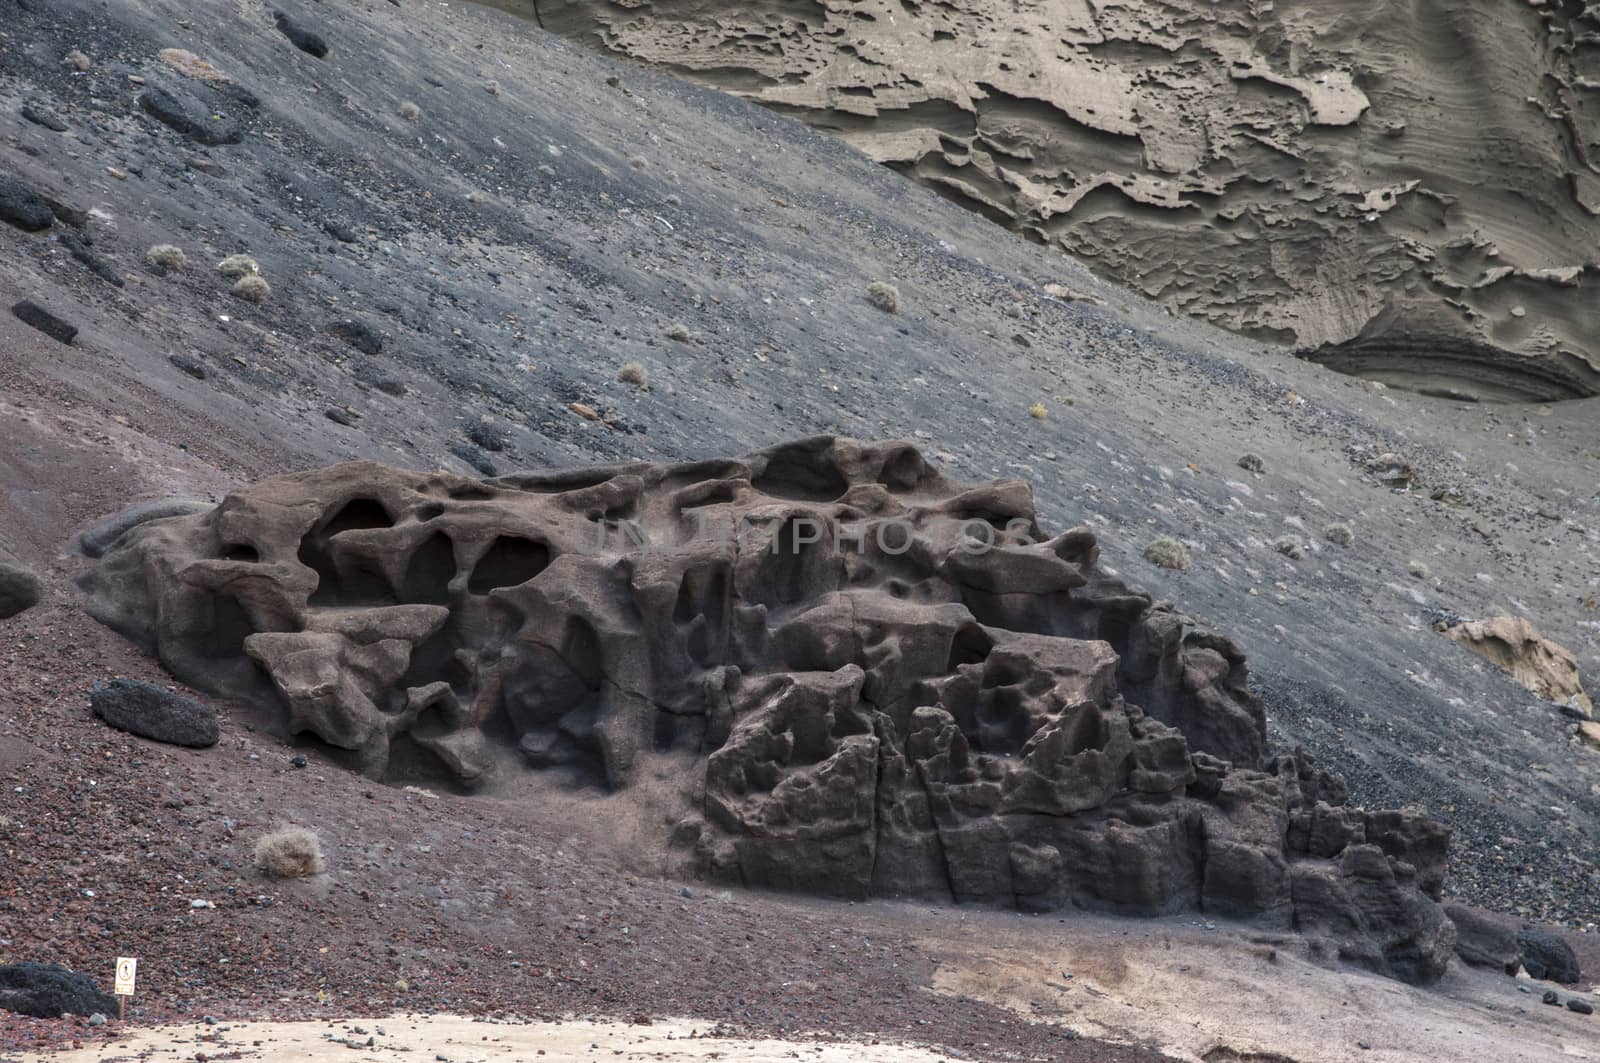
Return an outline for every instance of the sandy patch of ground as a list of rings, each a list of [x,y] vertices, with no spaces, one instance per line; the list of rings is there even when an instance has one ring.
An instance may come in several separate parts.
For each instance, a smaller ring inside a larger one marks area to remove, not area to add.
[[[1556,989],[1563,1001],[1590,988],[1557,986],[1454,965],[1437,986],[1421,989],[1345,966],[1315,961],[1302,938],[1264,935],[1225,924],[1207,924],[1192,917],[1135,922],[1075,915],[1066,927],[1041,919],[1031,927],[987,913],[970,913],[935,932],[940,940],[922,943],[940,959],[935,991],[996,1003],[1037,1021],[1061,1022],[1086,1036],[1144,1043],[1186,1060],[1260,1059],[1281,1063],[1431,1063],[1438,1060],[1600,1060],[1600,1019],[1540,1003],[1545,989]]]
[[[452,1063],[487,1063],[503,1060],[571,1061],[597,1059],[667,1063],[712,1060],[752,1063],[786,1063],[797,1059],[822,1063],[930,1063],[947,1057],[910,1046],[785,1040],[756,1040],[710,1036],[711,1024],[668,1019],[645,1025],[584,1021],[511,1023],[447,1016],[399,1016],[381,1020],[231,1023],[157,1027],[135,1030],[130,1037],[94,1047],[25,1059],[48,1059],[55,1063],[111,1063],[122,1060],[209,1059],[272,1060],[348,1060],[352,1049],[361,1049],[362,1059],[383,1063],[415,1063],[420,1060],[448,1060]]]

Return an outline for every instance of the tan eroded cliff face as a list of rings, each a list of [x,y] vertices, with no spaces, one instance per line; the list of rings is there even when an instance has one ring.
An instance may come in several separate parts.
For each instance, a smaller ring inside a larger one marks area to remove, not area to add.
[[[1111,0],[537,0],[545,27],[733,92],[833,131],[868,155],[1035,239],[1057,245],[1115,279],[1184,312],[1253,337],[1292,344],[1337,368],[1424,389],[1485,398],[1558,398],[1600,393],[1600,5],[1512,0],[1279,2]],[[496,0],[531,13],[534,0]]]

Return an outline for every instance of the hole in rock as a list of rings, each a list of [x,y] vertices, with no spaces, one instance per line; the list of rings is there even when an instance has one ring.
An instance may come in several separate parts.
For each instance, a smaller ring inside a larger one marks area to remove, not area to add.
[[[1102,715],[1094,705],[1086,705],[1077,710],[1067,726],[1066,738],[1068,755],[1074,755],[1091,750],[1103,749],[1109,737]]]
[[[838,500],[849,488],[849,483],[825,454],[791,449],[787,449],[772,456],[764,470],[751,482],[755,489],[774,497],[802,501],[824,502]]]
[[[945,672],[956,672],[962,665],[981,664],[987,660],[994,647],[994,642],[981,627],[975,624],[967,624],[959,629],[952,640]]]
[[[307,535],[302,541],[298,556],[299,561],[318,575],[318,585],[308,600],[311,606],[397,605],[394,593],[385,576],[375,567],[375,563],[360,560],[348,561],[342,570],[334,562],[326,550],[319,546],[312,535]]]
[[[975,748],[983,752],[1010,755],[1020,751],[1032,733],[1032,724],[1027,712],[1025,698],[1017,687],[1002,687],[984,691],[979,701],[977,716],[977,735],[969,736]]]
[[[358,497],[352,499],[323,523],[320,530],[324,540],[348,530],[385,528],[392,527],[394,522],[383,505],[373,498]]]
[[[463,643],[454,612],[439,631],[413,649],[407,671],[398,686],[403,689],[423,686],[440,681],[448,682],[460,697],[472,689],[473,677],[471,670],[456,653]]]
[[[415,513],[416,519],[420,522],[426,522],[440,517],[444,511],[444,507],[436,503],[429,503],[418,508]]]
[[[683,573],[674,607],[674,622],[685,629],[687,649],[692,659],[702,666],[707,665],[713,655],[720,656],[723,650],[730,602],[727,571],[721,564],[701,568],[692,568]]]
[[[707,722],[703,716],[681,716],[664,712],[657,712],[654,730],[654,749],[660,753],[668,753],[674,749],[697,750],[703,745]]]
[[[498,497],[498,493],[485,487],[472,485],[452,487],[447,493],[450,499],[458,501],[487,501]]]
[[[408,603],[445,605],[449,603],[449,586],[457,571],[453,542],[442,532],[434,532],[418,547],[409,559],[400,589],[401,599]]]
[[[838,589],[841,574],[827,538],[831,533],[827,523],[819,517],[791,516],[781,525],[766,552],[756,588],[755,600],[766,603],[790,605],[813,599],[826,592]]]
[[[524,537],[503,535],[497,537],[491,546],[474,567],[469,577],[468,590],[474,594],[486,594],[497,588],[518,586],[532,580],[546,569],[551,561],[550,549],[544,544]]]
[[[218,594],[211,598],[211,623],[198,633],[198,648],[203,655],[217,659],[238,657],[244,653],[243,643],[246,637],[257,630],[242,605],[233,595]]]
[[[921,481],[927,470],[926,464],[919,453],[914,449],[909,447],[900,449],[887,459],[877,481],[893,492],[905,492],[914,490]]]
[[[679,512],[720,504],[732,503],[736,496],[735,485],[729,481],[716,481],[697,484],[685,488],[676,494],[675,501]]]
[[[259,562],[260,558],[259,551],[251,544],[226,544],[222,556],[222,560],[245,562]]]

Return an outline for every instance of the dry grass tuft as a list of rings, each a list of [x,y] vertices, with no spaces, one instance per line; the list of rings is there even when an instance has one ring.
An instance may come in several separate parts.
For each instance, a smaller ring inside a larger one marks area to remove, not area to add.
[[[874,281],[868,286],[867,293],[868,301],[877,308],[887,313],[898,313],[900,296],[897,287],[882,281]]]
[[[618,381],[630,384],[641,389],[648,389],[647,373],[643,364],[639,362],[630,362],[623,365],[619,370],[617,376]]]
[[[259,264],[253,257],[243,254],[235,254],[227,257],[220,262],[217,267],[218,272],[231,277],[243,277],[247,275],[259,274],[260,270]]]
[[[421,108],[415,102],[408,100],[403,100],[398,107],[398,112],[399,116],[408,121],[415,122],[421,117]]]
[[[1048,411],[1046,406],[1041,402],[1037,402],[1030,407],[1029,412],[1030,416],[1036,419],[1043,420],[1048,416]]]
[[[315,833],[303,827],[283,827],[264,836],[257,842],[254,855],[256,865],[262,872],[278,878],[298,878],[318,874],[326,869],[320,841]]]
[[[1347,523],[1335,522],[1324,527],[1323,532],[1324,538],[1333,543],[1342,547],[1349,547],[1354,541],[1354,531]]]
[[[687,326],[682,323],[676,323],[668,329],[667,334],[668,338],[680,342],[686,343],[690,341],[691,335]]]
[[[158,244],[149,248],[146,255],[147,261],[153,266],[165,271],[174,271],[181,270],[186,263],[186,254],[182,249],[174,245],[166,244]]]
[[[242,300],[257,304],[264,304],[271,297],[271,288],[265,279],[255,274],[249,274],[239,278],[231,290],[231,294]]]
[[[1189,552],[1183,544],[1168,536],[1161,536],[1149,543],[1143,551],[1145,559],[1159,567],[1178,571],[1187,570],[1191,563]]]

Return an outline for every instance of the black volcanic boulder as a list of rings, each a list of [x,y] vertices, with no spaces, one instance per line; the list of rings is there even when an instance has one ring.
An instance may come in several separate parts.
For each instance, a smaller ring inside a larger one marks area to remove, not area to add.
[[[210,146],[218,146],[239,143],[243,137],[243,130],[238,121],[209,107],[186,92],[179,90],[170,91],[158,86],[149,86],[138,98],[139,106],[154,118],[197,143]]]
[[[1572,947],[1557,934],[1531,926],[1526,926],[1516,934],[1522,966],[1532,978],[1571,985],[1579,982],[1581,975],[1578,960]]]
[[[49,228],[54,223],[54,215],[46,201],[31,189],[11,177],[0,175],[0,220],[25,231],[36,232]]]
[[[14,317],[62,344],[72,344],[79,330],[76,326],[30,300],[25,299],[15,304],[11,309]]]
[[[214,746],[221,735],[216,713],[205,705],[142,681],[119,678],[95,684],[91,692],[91,705],[95,714],[115,728],[149,739],[169,744],[198,748]]]
[[[316,58],[325,58],[329,53],[329,46],[322,36],[304,26],[284,12],[275,12],[274,16],[276,28],[298,49]]]
[[[4,547],[0,545],[0,620],[10,618],[37,604],[41,597],[42,587],[38,578],[31,569]]]
[[[371,357],[380,354],[383,344],[381,333],[367,322],[352,317],[334,322],[328,326],[328,331],[353,348]]]
[[[109,1014],[118,1010],[115,998],[99,990],[92,978],[59,965],[24,961],[0,966],[0,1009],[40,1018],[55,1018],[70,1014],[88,1017],[95,1013]]]
[[[1345,787],[1304,752],[1268,755],[1264,717],[1240,649],[1106,572],[1088,528],[1045,533],[1024,482],[951,483],[910,445],[815,437],[733,459],[532,471],[483,480],[358,463],[278,477],[231,495],[212,512],[135,526],[118,538],[84,582],[92,614],[152,650],[185,683],[257,704],[286,734],[313,734],[355,769],[382,779],[433,773],[470,788],[516,752],[528,768],[613,792],[657,824],[662,864],[688,876],[845,897],[904,895],[1048,911],[1080,908],[1140,915],[1201,911],[1308,929],[1355,963],[1417,982],[1436,979],[1451,955],[1456,932],[1439,904],[1449,829],[1418,814],[1350,808]]]

